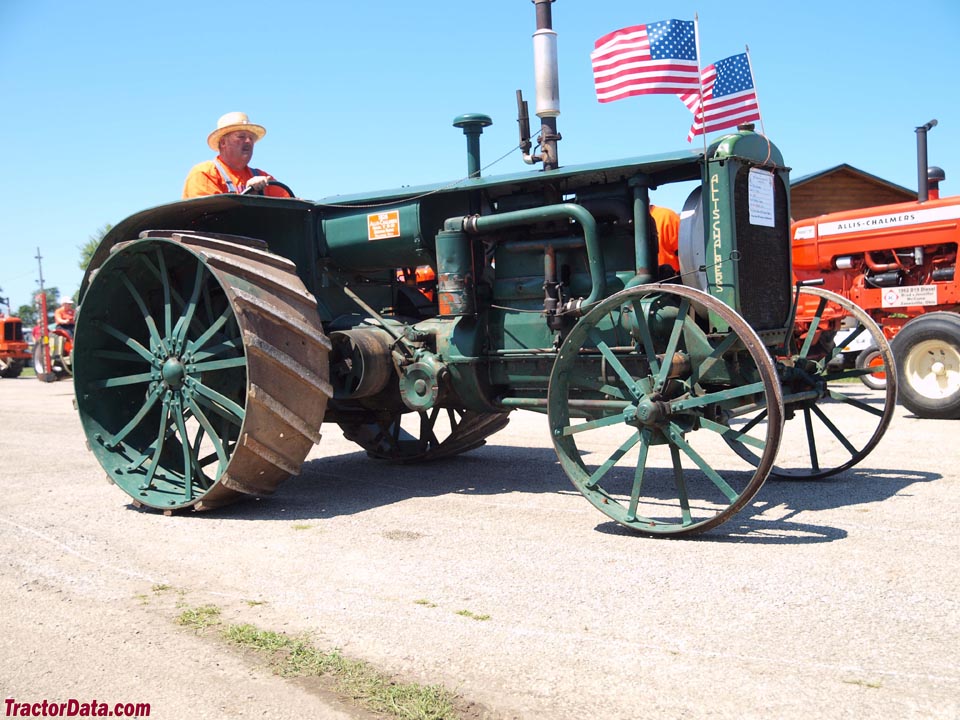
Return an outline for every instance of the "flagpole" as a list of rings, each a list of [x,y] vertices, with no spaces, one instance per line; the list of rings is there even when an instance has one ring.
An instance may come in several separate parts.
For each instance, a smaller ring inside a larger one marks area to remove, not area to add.
[[[753,86],[755,98],[757,105],[757,112],[759,116],[761,128],[761,133],[766,136],[765,128],[763,122],[759,101],[759,94],[752,68],[752,62],[750,57],[749,46],[745,45],[747,60]]]
[[[703,112],[703,82],[701,66],[701,58],[698,17],[698,13],[695,13],[695,39],[699,89],[699,95],[698,110],[700,114],[704,149],[704,178],[706,178],[707,170],[707,142],[705,128],[705,118]],[[694,113],[694,124],[696,124],[697,113]]]

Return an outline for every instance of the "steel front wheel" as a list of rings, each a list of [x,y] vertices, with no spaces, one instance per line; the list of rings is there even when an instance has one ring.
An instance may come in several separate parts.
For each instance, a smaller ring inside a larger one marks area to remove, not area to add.
[[[618,523],[645,535],[680,536],[701,532],[720,525],[745,506],[761,487],[773,464],[780,441],[782,399],[773,361],[755,332],[729,307],[700,291],[676,285],[647,285],[625,290],[599,303],[577,323],[562,345],[550,376],[548,412],[551,435],[561,464],[575,486],[595,507]],[[743,408],[763,408],[769,420],[761,437],[745,435],[729,427],[728,418]],[[761,460],[755,465],[744,461],[729,445],[749,444]],[[712,332],[705,319],[711,318],[710,325],[729,329]]]
[[[153,233],[119,246],[93,276],[77,323],[75,343],[75,390],[82,423],[91,448],[110,478],[139,504],[166,510],[215,507],[247,494],[269,494],[289,474],[296,474],[310,447],[320,439],[318,431],[331,390],[327,382],[327,356],[330,346],[319,325],[315,302],[300,282],[291,262],[265,252],[263,242],[231,236],[199,236],[182,233]]]
[[[897,374],[890,346],[881,329],[864,310],[841,295],[816,287],[801,287],[793,348],[778,354],[778,366],[782,381],[786,413],[780,454],[771,475],[777,478],[803,480],[826,478],[853,467],[869,454],[883,436],[893,416],[897,394]],[[845,369],[834,362],[843,350],[834,340],[840,336],[846,346],[866,337],[876,349],[881,361],[868,366]],[[763,410],[732,418],[731,427],[749,435],[762,432],[767,419]],[[885,375],[886,381],[882,389],[871,391],[854,381],[879,372]],[[761,458],[746,445],[739,443],[736,447],[750,462],[758,463]]]

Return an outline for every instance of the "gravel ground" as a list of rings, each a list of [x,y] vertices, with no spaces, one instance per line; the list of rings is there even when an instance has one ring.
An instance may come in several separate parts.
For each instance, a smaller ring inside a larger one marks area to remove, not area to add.
[[[862,465],[825,482],[767,482],[751,505],[732,521],[697,539],[674,541],[635,537],[606,520],[573,489],[558,466],[542,416],[520,413],[486,447],[456,459],[414,468],[376,464],[329,426],[298,477],[289,479],[274,496],[207,513],[166,516],[134,509],[86,451],[68,382],[48,385],[23,377],[0,381],[3,504],[0,514],[0,691],[20,702],[95,698],[103,702],[150,702],[154,718],[362,717],[315,688],[275,676],[251,658],[176,625],[177,603],[218,605],[226,622],[251,622],[267,630],[312,633],[318,646],[366,660],[403,680],[446,684],[490,718],[957,718],[960,714],[959,536],[952,521],[960,514],[956,421],[917,420],[899,408],[886,437]]]

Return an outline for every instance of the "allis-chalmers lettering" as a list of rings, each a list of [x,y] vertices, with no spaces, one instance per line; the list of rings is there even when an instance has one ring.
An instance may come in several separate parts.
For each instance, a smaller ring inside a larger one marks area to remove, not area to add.
[[[722,289],[723,285],[723,273],[721,261],[721,230],[719,196],[719,175],[715,174],[711,176],[710,186],[711,196],[711,233],[713,252],[713,258],[715,277],[715,286],[718,291]]]

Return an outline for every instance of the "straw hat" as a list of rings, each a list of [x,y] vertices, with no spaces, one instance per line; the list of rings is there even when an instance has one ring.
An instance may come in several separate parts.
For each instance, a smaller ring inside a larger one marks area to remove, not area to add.
[[[208,144],[211,149],[215,151],[219,151],[219,140],[225,135],[231,132],[242,130],[250,132],[255,136],[256,140],[261,140],[266,133],[265,127],[250,123],[247,114],[242,112],[230,112],[220,117],[217,123],[217,128],[208,137]]]

